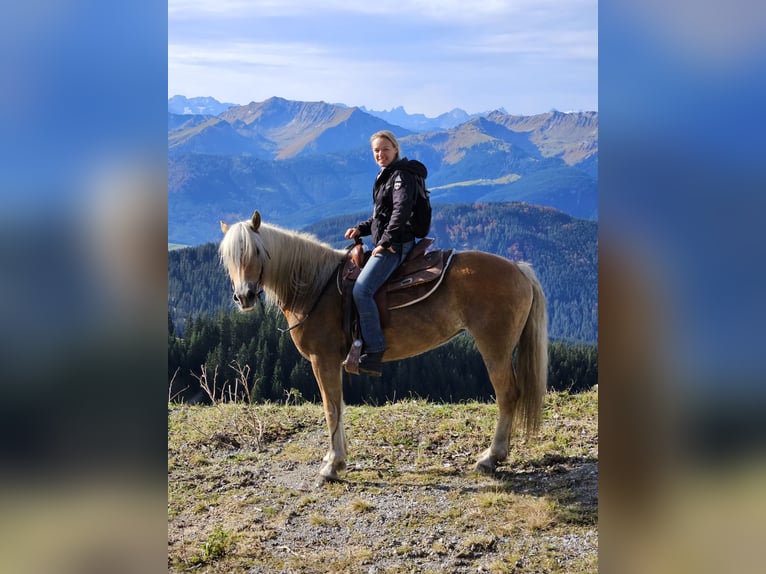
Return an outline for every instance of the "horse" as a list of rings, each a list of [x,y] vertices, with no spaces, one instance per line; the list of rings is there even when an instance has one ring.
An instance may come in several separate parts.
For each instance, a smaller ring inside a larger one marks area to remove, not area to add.
[[[415,356],[444,344],[462,332],[470,333],[485,363],[499,409],[495,430],[490,446],[479,455],[474,470],[491,475],[509,453],[510,437],[517,424],[522,424],[529,437],[539,428],[547,383],[548,345],[546,300],[540,283],[530,264],[479,251],[456,251],[439,287],[426,299],[413,305],[392,310],[384,333],[387,346],[383,359],[387,362]],[[349,350],[350,341],[343,328],[342,297],[335,284],[336,272],[347,256],[347,251],[334,248],[310,235],[263,222],[257,209],[251,219],[229,225],[221,220],[220,225],[224,235],[219,246],[219,260],[231,279],[234,300],[241,311],[252,311],[264,293],[269,302],[277,305],[286,318],[291,337],[301,355],[309,360],[320,391],[331,445],[319,471],[320,482],[340,480],[338,472],[346,469],[347,443],[343,420],[342,365]]]

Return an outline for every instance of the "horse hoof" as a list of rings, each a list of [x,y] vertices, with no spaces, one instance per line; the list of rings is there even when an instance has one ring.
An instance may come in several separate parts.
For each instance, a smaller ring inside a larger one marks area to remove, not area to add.
[[[319,480],[318,484],[321,484],[325,482],[336,482],[340,480],[337,470],[332,464],[328,463],[322,467],[319,473]],[[343,463],[343,467],[345,468],[345,463]],[[340,465],[335,465],[336,467],[340,467]]]
[[[334,483],[341,482],[341,478],[337,474],[329,475],[320,474],[317,479],[314,485],[315,488],[321,488],[325,485],[329,483]]]
[[[485,459],[477,462],[474,468],[474,471],[480,474],[489,475],[493,475],[496,470],[496,464],[490,459]]]
[[[337,482],[338,479],[333,479],[320,474],[314,483],[314,489],[318,489],[322,488],[325,484],[333,482]]]

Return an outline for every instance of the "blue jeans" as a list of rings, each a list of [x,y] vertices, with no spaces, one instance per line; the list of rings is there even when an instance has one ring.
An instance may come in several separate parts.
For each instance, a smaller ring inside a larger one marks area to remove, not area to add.
[[[399,253],[392,253],[386,250],[375,256],[370,258],[363,268],[353,288],[353,296],[360,318],[360,328],[364,344],[364,353],[381,352],[385,350],[385,341],[378,311],[374,296],[377,291],[393,273],[414,247],[415,242],[411,241],[404,244],[393,246]]]

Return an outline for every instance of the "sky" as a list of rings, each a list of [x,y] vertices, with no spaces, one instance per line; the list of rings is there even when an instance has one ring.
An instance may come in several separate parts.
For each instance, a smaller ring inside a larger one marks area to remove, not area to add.
[[[273,96],[300,101],[325,101],[381,111],[402,105],[409,114],[422,113],[431,118],[458,107],[472,114],[503,108],[510,114],[527,115],[552,111],[598,111],[598,31],[597,0],[404,0],[384,3],[320,0],[168,0],[168,95],[211,96],[222,102],[241,104],[263,101]]]

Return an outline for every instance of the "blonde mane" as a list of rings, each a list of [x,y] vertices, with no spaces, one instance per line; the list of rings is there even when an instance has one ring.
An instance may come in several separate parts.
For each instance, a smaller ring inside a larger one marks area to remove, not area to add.
[[[239,276],[257,262],[262,269],[262,285],[269,301],[294,313],[306,314],[319,297],[334,271],[346,255],[345,251],[335,249],[310,234],[286,230],[271,224],[261,223],[257,232],[252,229],[249,220],[230,225],[219,248],[219,255],[222,263],[229,271],[232,277]]]

